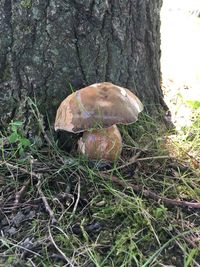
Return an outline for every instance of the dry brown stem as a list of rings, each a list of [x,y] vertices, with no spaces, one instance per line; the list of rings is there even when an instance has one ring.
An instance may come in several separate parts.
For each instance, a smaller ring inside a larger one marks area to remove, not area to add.
[[[31,179],[27,179],[29,180],[26,180],[20,190],[16,193],[15,198],[14,205],[13,209],[15,210],[23,197],[25,194],[27,190],[30,183]]]
[[[124,188],[129,188],[133,189],[136,193],[140,193],[145,196],[145,197],[150,198],[159,202],[163,202],[165,204],[169,206],[173,206],[191,208],[200,209],[200,202],[191,202],[180,200],[173,199],[158,195],[158,194],[149,189],[144,189],[144,187],[142,186],[132,184],[120,179],[120,178],[117,177],[112,175],[108,175],[104,173],[102,173],[102,177],[107,178],[105,179],[110,179],[115,183],[122,186]]]
[[[55,218],[54,214],[51,208],[50,207],[46,197],[45,196],[41,188],[41,175],[38,175],[37,180],[38,178],[38,181],[36,185],[38,192],[44,204],[45,208],[48,213],[50,217],[52,225],[53,224],[57,222],[57,220]]]

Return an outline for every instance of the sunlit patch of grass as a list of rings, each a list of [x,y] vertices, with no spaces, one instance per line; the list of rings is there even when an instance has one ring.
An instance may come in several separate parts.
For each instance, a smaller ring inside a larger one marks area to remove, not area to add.
[[[186,125],[179,130],[176,134],[168,136],[167,141],[167,146],[171,153],[178,158],[188,162],[188,164],[191,164],[198,172],[200,161],[200,152],[199,154],[200,148],[200,102],[198,101],[192,101],[187,104],[190,104],[190,109],[192,108],[191,105],[194,105],[194,108],[191,110],[190,123],[189,125]]]

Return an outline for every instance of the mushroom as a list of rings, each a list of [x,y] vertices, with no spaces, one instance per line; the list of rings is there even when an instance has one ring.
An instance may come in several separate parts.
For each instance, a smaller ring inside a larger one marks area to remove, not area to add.
[[[83,133],[83,136],[79,139],[78,144],[78,151],[88,156],[88,158],[95,159],[102,159],[110,161],[114,161],[120,156],[122,148],[122,140],[121,135],[116,125],[112,125],[111,127],[105,128],[95,129],[91,131],[87,131]]]
[[[120,155],[122,148],[122,139],[119,130],[115,124],[129,124],[136,121],[139,113],[143,110],[143,106],[139,99],[129,90],[108,82],[102,82],[104,83],[99,83],[88,86],[77,91],[68,96],[60,105],[57,111],[55,123],[55,130],[63,130],[75,133],[85,132],[78,142],[78,150],[92,159],[103,159],[112,161],[117,159]]]

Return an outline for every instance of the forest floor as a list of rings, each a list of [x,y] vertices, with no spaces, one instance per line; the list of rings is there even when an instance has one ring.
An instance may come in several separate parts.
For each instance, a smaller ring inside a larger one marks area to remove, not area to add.
[[[46,132],[41,121],[41,117],[35,103],[30,104],[42,135],[29,140],[23,133],[21,122],[12,122],[7,130],[1,133],[0,170],[0,267],[7,267],[50,267],[64,266],[69,267],[180,267],[200,267],[200,119],[199,108],[200,100],[193,98],[191,92],[195,90],[199,76],[190,81],[177,80],[179,70],[173,77],[166,72],[163,64],[163,86],[168,104],[171,108],[173,117],[177,130],[168,130],[146,114],[141,114],[139,120],[132,126],[120,126],[123,139],[123,150],[122,155],[118,162],[111,164],[104,162],[92,162],[83,157],[78,157],[74,151],[70,155],[58,147],[54,133],[50,131]],[[189,109],[188,119],[180,122],[182,105]],[[41,142],[43,137],[46,142]]]

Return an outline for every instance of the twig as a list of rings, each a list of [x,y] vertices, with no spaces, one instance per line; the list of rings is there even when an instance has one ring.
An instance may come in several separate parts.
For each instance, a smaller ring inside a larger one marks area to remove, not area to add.
[[[21,189],[16,193],[15,198],[14,205],[13,209],[15,210],[17,207],[19,203],[23,197],[26,192],[31,180],[32,179],[29,179],[26,181],[25,182]]]
[[[75,214],[77,208],[80,198],[80,179],[78,176],[78,183],[77,194],[77,198],[73,209],[72,216]]]
[[[171,159],[174,157],[166,155],[164,156],[155,156],[151,157],[139,158],[136,160],[141,161],[156,159]]]
[[[176,206],[183,207],[200,209],[200,202],[191,202],[179,200],[177,200],[165,197],[158,195],[154,192],[148,189],[144,189],[143,186],[135,185],[124,181],[115,176],[106,175],[105,173],[101,173],[104,178],[109,179],[110,179],[114,182],[120,185],[124,188],[132,188],[135,192],[140,193],[142,193],[145,197],[153,199],[159,202],[161,201],[165,204],[171,206]]]
[[[192,240],[188,237],[186,236],[184,236],[182,237],[189,246],[193,248],[198,248],[198,245]],[[175,231],[177,234],[181,234],[180,233],[176,228]]]
[[[49,214],[52,224],[56,223],[58,221],[55,218],[54,214],[48,203],[48,202],[41,188],[41,175],[38,175],[38,183],[36,185],[38,192],[44,204],[46,210]]]
[[[1,161],[0,159],[0,165],[5,165],[9,168],[19,171],[21,171],[21,172],[29,175],[38,179],[39,176],[40,175],[32,171],[31,172],[27,170],[24,168],[17,166],[11,164],[5,161]]]
[[[48,228],[49,236],[50,240],[59,253],[60,253],[65,261],[72,267],[74,267],[74,266],[71,261],[64,253],[57,245],[55,242],[51,233],[50,226],[48,226]]]
[[[131,165],[137,161],[139,157],[142,152],[143,151],[139,151],[139,152],[135,154],[137,155],[135,155],[126,163],[120,166],[115,168],[115,170],[119,170],[124,168],[130,165]],[[113,171],[113,169],[109,170],[106,170],[105,173],[108,173]]]
[[[146,151],[150,147],[151,143],[147,145],[144,147],[144,148],[137,152],[134,156],[130,158],[128,162],[122,165],[119,165],[121,166],[115,168],[115,170],[119,170],[124,168],[130,165],[131,165],[137,161],[142,152]],[[108,173],[113,171],[113,169],[109,170],[103,171],[103,173]]]

